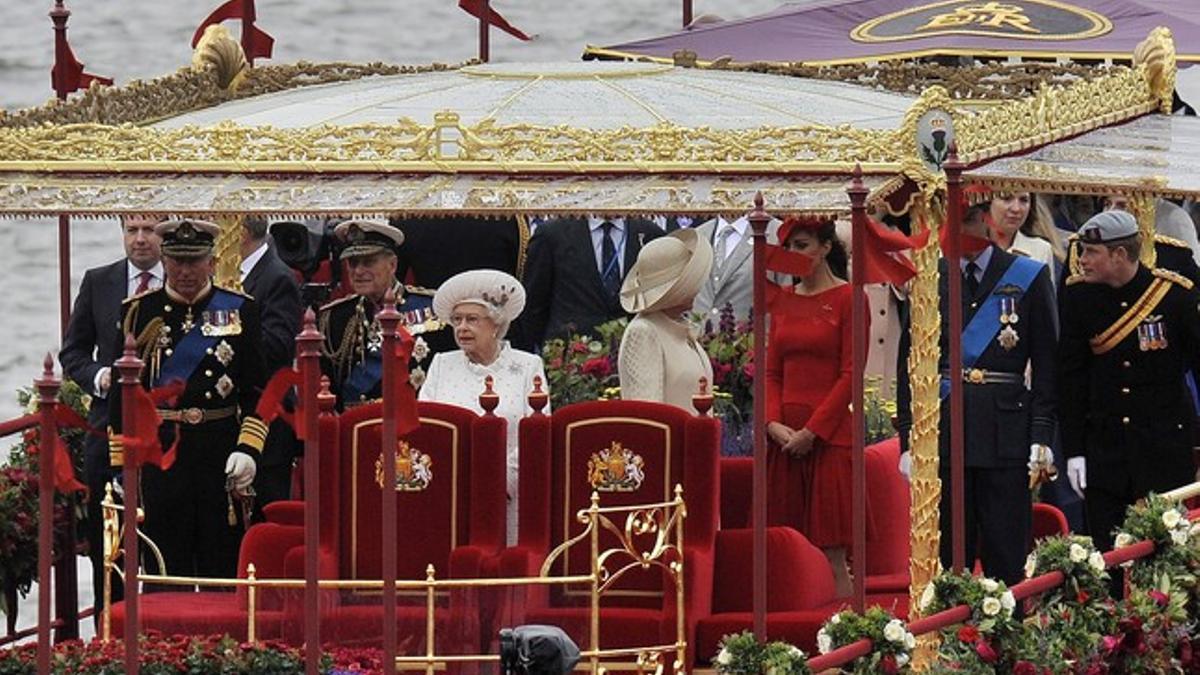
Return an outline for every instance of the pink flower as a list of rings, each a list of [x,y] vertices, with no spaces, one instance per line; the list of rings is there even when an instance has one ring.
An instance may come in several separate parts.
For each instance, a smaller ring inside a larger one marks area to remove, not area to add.
[[[742,372],[743,376],[750,380],[754,379],[755,370],[753,362],[748,362],[742,367]]]
[[[1148,592],[1148,596],[1155,601],[1156,604],[1160,607],[1166,607],[1169,603],[1169,597],[1163,592],[1156,590],[1152,590]]]
[[[962,642],[967,643],[973,643],[980,639],[980,634],[976,627],[968,624],[960,628],[957,634],[958,639]]]
[[[581,372],[592,376],[601,379],[611,374],[611,365],[606,357],[597,357],[584,362],[581,368]]]
[[[975,652],[984,663],[995,663],[999,657],[996,652],[986,640],[980,639],[975,645]]]
[[[880,661],[880,670],[888,675],[896,675],[899,671],[896,659],[892,654],[885,654]]]

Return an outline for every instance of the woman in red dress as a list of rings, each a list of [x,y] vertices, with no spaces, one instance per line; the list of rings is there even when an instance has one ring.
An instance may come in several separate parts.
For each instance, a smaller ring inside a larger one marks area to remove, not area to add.
[[[813,262],[810,272],[782,290],[772,306],[766,365],[766,420],[771,449],[768,455],[769,523],[797,528],[829,557],[840,597],[852,592],[846,560],[852,534],[851,474],[851,287],[847,282],[847,253],[836,234],[834,221],[787,219],[779,230],[780,240],[787,249],[807,255]]]

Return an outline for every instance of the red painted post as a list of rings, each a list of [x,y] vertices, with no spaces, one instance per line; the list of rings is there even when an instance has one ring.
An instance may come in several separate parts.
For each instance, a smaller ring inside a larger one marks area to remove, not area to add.
[[[321,333],[317,330],[315,315],[311,308],[305,311],[302,331],[296,336],[297,364],[301,377],[300,391],[302,418],[301,423],[304,433],[304,469],[303,473],[305,552],[304,623],[306,675],[319,675],[321,650],[319,615],[319,597],[320,499],[319,484],[320,462],[320,430],[318,420],[318,391],[320,387],[320,353],[323,340]]]
[[[685,29],[693,22],[693,0],[682,0],[682,25]]]
[[[123,465],[123,523],[124,529],[123,548],[125,620],[124,625],[125,668],[128,673],[139,673],[138,636],[140,632],[138,575],[139,547],[137,534],[140,486],[140,467],[136,458],[126,456]],[[137,425],[136,406],[132,404],[137,389],[141,387],[140,374],[144,363],[138,358],[133,334],[126,333],[123,355],[113,365],[118,370],[122,396],[122,434],[129,434]]]
[[[949,242],[947,256],[949,324],[948,331],[950,336],[948,364],[950,385],[950,435],[951,517],[952,565],[956,571],[973,567],[972,561],[968,561],[965,548],[965,516],[964,505],[965,493],[964,422],[962,340],[963,315],[962,276],[960,272],[962,217],[962,176],[963,164],[958,160],[956,145],[952,141],[947,160],[943,165],[947,182],[946,216],[945,225],[948,229]]]
[[[752,568],[753,631],[760,640],[766,640],[767,572],[766,546],[767,488],[767,440],[765,430],[765,416],[766,384],[765,380],[766,344],[766,229],[771,217],[765,212],[762,192],[757,192],[754,201],[754,210],[747,216],[753,232],[753,287],[754,375],[753,428],[754,458],[752,484],[753,561]]]
[[[396,451],[398,442],[395,391],[398,376],[397,369],[408,365],[399,363],[396,354],[399,338],[397,330],[401,317],[396,308],[396,296],[390,289],[385,296],[383,307],[376,316],[383,331],[382,388],[383,407],[381,444],[383,465],[383,484],[381,492],[382,552],[383,653],[383,675],[394,675],[396,670],[397,637],[396,632],[396,588],[397,566],[396,533],[397,507],[395,495],[396,469]]]
[[[71,13],[66,9],[62,0],[57,0],[49,15],[54,25],[55,37],[55,62],[52,72],[52,86],[59,100],[64,100],[68,97],[67,85],[64,75],[71,59],[66,35],[68,19]],[[58,229],[59,280],[60,292],[60,337],[65,337],[71,309],[70,272],[71,268],[70,249],[70,220],[68,215],[60,215]]]
[[[53,551],[52,542],[54,535],[54,501],[55,493],[54,472],[55,450],[58,439],[55,412],[60,382],[54,375],[52,357],[47,353],[42,376],[34,382],[38,392],[39,420],[38,466],[39,474],[38,577],[39,581],[38,600],[38,641],[37,660],[39,673],[49,673],[51,654],[51,607],[52,589],[59,592],[52,580],[51,571]]]
[[[488,21],[488,17],[490,12],[490,0],[482,0],[482,10],[479,21],[478,48],[478,57],[481,62],[486,63],[490,60],[490,25]]]
[[[865,517],[866,500],[864,398],[863,376],[867,354],[867,322],[863,267],[861,263],[865,258],[865,231],[867,227],[866,201],[869,191],[863,184],[861,167],[856,164],[851,185],[847,190],[851,203],[852,229],[851,260],[855,262],[851,267],[852,299],[851,327],[852,331],[852,510],[853,520],[851,553],[853,582],[853,609],[861,614],[865,609],[866,542]]]

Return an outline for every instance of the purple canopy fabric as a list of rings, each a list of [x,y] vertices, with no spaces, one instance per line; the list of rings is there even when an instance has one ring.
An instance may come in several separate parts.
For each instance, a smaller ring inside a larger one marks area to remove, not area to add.
[[[678,33],[606,47],[588,47],[584,57],[650,57],[670,60],[677,50],[693,50],[702,62],[729,56],[733,61],[802,62],[817,65],[945,55],[1098,58],[1128,59],[1137,44],[1157,26],[1166,26],[1173,32],[1180,62],[1200,60],[1200,0],[924,0],[818,0],[785,5],[771,12],[739,20],[698,25]]]

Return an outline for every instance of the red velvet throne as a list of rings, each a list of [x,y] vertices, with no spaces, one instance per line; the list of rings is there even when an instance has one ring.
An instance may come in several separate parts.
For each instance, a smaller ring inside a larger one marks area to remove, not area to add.
[[[519,544],[502,553],[500,574],[505,577],[535,576],[550,552],[583,529],[575,514],[589,507],[592,493],[597,492],[601,508],[672,501],[676,484],[681,484],[686,508],[684,558],[688,643],[693,645],[695,618],[707,614],[712,592],[718,497],[719,422],[709,417],[696,416],[670,405],[633,401],[599,401],[574,404],[555,411],[551,417],[536,414],[521,421]],[[629,573],[601,597],[600,646],[606,649],[676,643],[676,593],[671,581],[653,567]],[[561,626],[585,650],[590,643],[587,587],[525,587],[500,619],[503,624],[540,623]],[[553,563],[551,575],[586,574],[590,572],[590,551],[585,540]],[[600,551],[618,546],[618,538],[609,531],[600,531]],[[611,514],[617,527],[624,526],[625,514]]]

